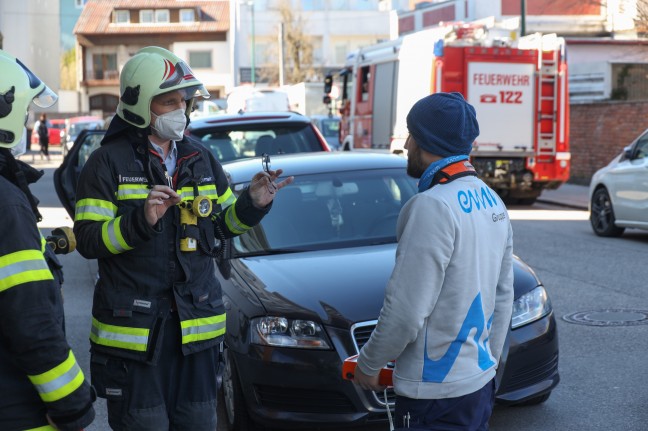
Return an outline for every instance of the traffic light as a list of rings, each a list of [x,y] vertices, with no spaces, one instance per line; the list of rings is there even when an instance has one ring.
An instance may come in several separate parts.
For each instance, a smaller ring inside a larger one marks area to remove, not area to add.
[[[327,95],[331,92],[333,83],[333,78],[331,74],[327,74],[325,77],[324,84],[324,94]]]

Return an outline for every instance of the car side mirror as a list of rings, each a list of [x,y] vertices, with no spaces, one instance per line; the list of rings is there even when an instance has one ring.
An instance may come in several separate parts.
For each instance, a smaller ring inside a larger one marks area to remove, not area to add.
[[[624,148],[623,153],[623,159],[629,160],[632,159],[633,155],[633,150],[632,146],[628,146]]]

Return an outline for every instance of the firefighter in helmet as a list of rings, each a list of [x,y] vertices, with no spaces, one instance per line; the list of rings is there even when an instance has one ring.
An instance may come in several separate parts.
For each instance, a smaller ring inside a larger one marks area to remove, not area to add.
[[[107,399],[109,425],[115,430],[214,430],[216,426],[216,401],[218,349],[225,331],[225,313],[214,260],[224,240],[243,233],[258,223],[269,210],[277,191],[292,181],[292,177],[276,183],[282,170],[260,172],[251,179],[250,186],[235,198],[221,165],[205,147],[184,134],[191,102],[195,96],[208,97],[208,93],[185,62],[169,51],[158,46],[140,49],[125,65],[120,76],[120,99],[117,111],[99,148],[92,153],[81,171],[77,192],[74,228],[79,252],[88,259],[98,259],[99,277],[95,287],[91,336],[91,378],[99,396]]]
[[[0,50],[0,196],[0,222],[5,227],[0,245],[0,394],[0,430],[81,430],[92,422],[95,414],[93,407],[94,395],[65,338],[63,309],[60,285],[62,278],[61,266],[39,231],[36,223],[41,220],[36,201],[28,186],[44,174],[13,157],[24,151],[24,127],[29,103],[46,108],[56,103],[57,97],[45,84],[17,59]]]

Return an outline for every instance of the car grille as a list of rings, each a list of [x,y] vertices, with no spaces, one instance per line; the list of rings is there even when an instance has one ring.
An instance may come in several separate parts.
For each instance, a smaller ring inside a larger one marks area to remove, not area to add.
[[[363,322],[353,325],[352,330],[351,328],[352,337],[358,353],[362,347],[366,344],[376,326],[377,321],[370,321],[368,322]],[[396,396],[391,387],[387,391],[387,402],[390,406],[394,406]],[[384,392],[374,392],[374,397],[379,404],[383,406],[385,405]]]
[[[557,353],[545,361],[530,363],[525,363],[524,368],[516,370],[506,381],[504,386],[499,389],[498,392],[503,393],[510,392],[527,387],[550,378],[555,372],[558,366],[558,355]]]
[[[350,400],[342,392],[328,391],[314,391],[301,389],[271,386],[265,385],[255,385],[255,391],[260,404],[265,408],[284,411],[303,413],[353,413],[357,411]]]

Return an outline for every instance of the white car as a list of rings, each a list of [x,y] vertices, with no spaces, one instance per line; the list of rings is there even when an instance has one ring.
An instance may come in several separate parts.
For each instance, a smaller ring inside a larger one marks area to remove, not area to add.
[[[593,176],[589,187],[590,203],[590,222],[595,233],[600,236],[609,237],[620,236],[626,228],[648,229],[648,130],[646,130],[631,144],[627,146],[621,154],[616,157],[606,166],[597,171]]]

